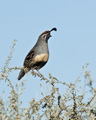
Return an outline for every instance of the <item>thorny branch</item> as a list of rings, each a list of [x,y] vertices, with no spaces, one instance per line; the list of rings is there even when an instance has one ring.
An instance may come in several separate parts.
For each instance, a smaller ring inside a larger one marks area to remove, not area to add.
[[[42,94],[42,98],[39,100],[38,101],[33,98],[32,99],[30,102],[29,106],[24,108],[23,105],[21,108],[22,103],[23,102],[19,100],[20,95],[23,94],[23,88],[25,84],[25,80],[24,79],[21,85],[20,91],[16,91],[15,87],[13,86],[11,81],[9,78],[9,74],[10,72],[10,76],[14,70],[20,70],[23,68],[17,67],[13,67],[9,68],[8,66],[10,61],[12,57],[12,54],[14,50],[15,42],[16,42],[14,39],[13,45],[11,49],[10,53],[2,70],[0,76],[0,82],[4,82],[5,84],[7,83],[3,81],[8,81],[8,85],[10,85],[6,87],[10,87],[9,101],[5,101],[3,98],[0,98],[0,120],[9,120],[14,119],[23,120],[21,119],[28,120],[43,120],[41,119],[50,120],[70,120],[74,119],[75,120],[79,120],[90,117],[95,117],[96,115],[96,90],[92,83],[95,82],[91,79],[91,75],[89,71],[86,71],[87,67],[90,64],[86,63],[86,65],[82,67],[82,70],[80,74],[74,82],[69,84],[66,82],[61,81],[49,74],[49,78],[47,78],[44,76],[39,74],[39,73],[32,70],[31,73],[34,77],[38,77],[41,81],[42,83],[42,79],[46,84],[47,86],[51,85],[50,92],[46,95],[45,96],[43,92]],[[83,90],[84,88],[83,93],[81,87],[83,86],[78,87],[78,84],[82,83],[81,78],[83,74],[89,83],[90,83],[90,85],[86,84],[86,81]],[[90,91],[91,96],[89,99],[85,99],[85,95],[90,93],[88,92],[86,92],[86,87],[90,87],[88,88],[91,89],[91,93]],[[16,87],[18,88],[19,86],[17,83]],[[63,87],[60,88],[60,85],[61,86]],[[62,92],[61,89],[62,88],[63,88]],[[85,71],[85,75],[84,73]]]

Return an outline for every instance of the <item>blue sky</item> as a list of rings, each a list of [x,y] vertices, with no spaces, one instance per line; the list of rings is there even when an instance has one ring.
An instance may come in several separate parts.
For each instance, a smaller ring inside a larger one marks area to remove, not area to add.
[[[48,77],[49,72],[50,73],[61,81],[68,82],[66,83],[74,82],[78,76],[82,69],[82,64],[83,66],[86,62],[90,63],[88,69],[91,73],[93,79],[95,80],[96,76],[96,0],[79,0],[81,1],[73,0],[58,0],[60,1],[53,0],[49,0],[47,1],[43,0],[39,1],[35,0],[36,1],[28,0],[2,0],[4,1],[0,1],[0,42],[1,40],[0,49],[0,68],[2,68],[8,55],[10,51],[10,48],[12,45],[13,40],[16,39],[17,40],[14,53],[13,54],[11,62],[9,66],[10,67],[12,67],[17,66],[22,67],[24,59],[27,54],[32,47],[33,47],[37,40],[39,35],[46,30],[50,30],[51,28],[56,27],[57,28],[57,32],[52,32],[52,36],[49,41],[49,45],[50,57],[48,62],[40,71],[44,76]],[[40,97],[40,83],[45,84],[42,80],[41,82],[38,77],[34,78],[33,76],[28,76],[27,79],[26,83],[23,97],[24,97],[26,101],[26,95],[29,95],[29,99],[27,100],[31,100],[32,97],[36,98],[36,93],[38,93],[38,97]],[[17,79],[19,72],[20,71],[14,71],[10,76],[11,80],[14,85],[18,82]],[[4,85],[0,87],[6,91],[7,87],[5,83],[1,83]]]

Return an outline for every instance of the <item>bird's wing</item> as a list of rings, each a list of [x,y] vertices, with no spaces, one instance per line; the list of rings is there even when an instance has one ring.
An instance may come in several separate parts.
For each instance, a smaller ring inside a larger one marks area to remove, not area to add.
[[[33,48],[27,55],[24,61],[24,66],[27,67],[31,67],[29,65],[32,60],[34,56],[34,53]]]

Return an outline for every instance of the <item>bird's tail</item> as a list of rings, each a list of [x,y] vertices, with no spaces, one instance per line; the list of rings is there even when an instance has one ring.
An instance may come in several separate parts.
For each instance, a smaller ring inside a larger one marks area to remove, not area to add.
[[[18,80],[20,80],[25,74],[24,69],[21,69],[20,74],[19,72]]]

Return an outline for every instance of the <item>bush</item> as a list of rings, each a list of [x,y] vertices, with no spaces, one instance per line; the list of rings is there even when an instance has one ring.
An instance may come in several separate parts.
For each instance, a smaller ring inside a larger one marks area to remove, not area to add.
[[[32,100],[30,102],[30,106],[25,108],[22,105],[22,101],[19,101],[19,98],[22,93],[23,95],[24,84],[25,86],[25,81],[22,82],[20,88],[18,88],[18,84],[16,84],[16,90],[14,87],[9,77],[9,73],[12,74],[13,70],[18,70],[22,69],[18,67],[8,68],[8,65],[11,59],[14,48],[16,41],[17,40],[14,40],[13,45],[11,49],[11,51],[1,72],[0,76],[0,80],[1,82],[3,81],[9,85],[6,87],[10,87],[10,93],[8,96],[8,101],[6,101],[2,96],[0,99],[0,120],[43,120],[41,119],[48,120],[84,120],[96,117],[96,89],[93,84],[94,82],[91,78],[90,72],[86,70],[88,65],[90,64],[86,63],[86,65],[82,67],[82,70],[79,76],[75,81],[76,82],[68,84],[65,82],[59,81],[58,79],[49,74],[49,78],[47,78],[42,75],[42,76],[36,72],[34,71],[33,71],[30,73],[36,77],[38,77],[37,76],[46,83],[47,86],[51,86],[50,91],[45,97],[44,93],[41,93],[42,97],[40,100],[36,101],[36,99],[32,98]],[[82,90],[82,86],[79,86],[82,81],[81,79],[80,81],[81,75],[84,75],[85,82],[84,83],[83,88]],[[65,91],[64,93],[60,92],[59,87],[58,89],[58,84],[64,86]],[[89,98],[85,98],[89,96],[89,94],[91,94]],[[42,84],[40,84],[40,85],[43,90],[42,85]]]

